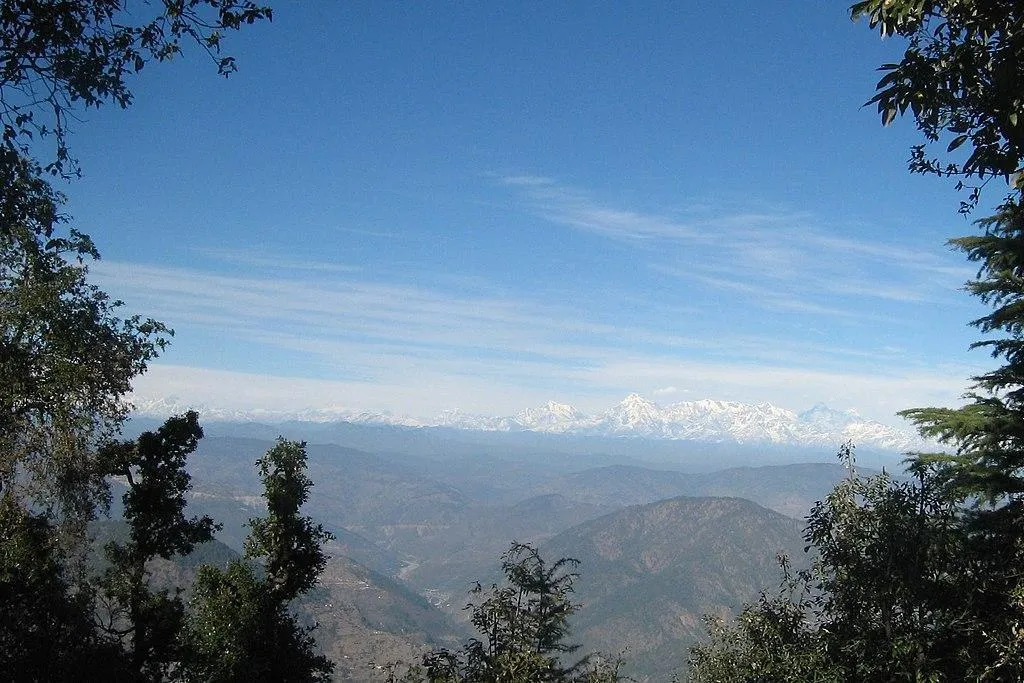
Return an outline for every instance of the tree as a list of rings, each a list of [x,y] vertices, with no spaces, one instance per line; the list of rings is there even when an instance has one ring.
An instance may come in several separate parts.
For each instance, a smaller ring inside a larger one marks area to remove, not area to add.
[[[108,611],[103,630],[123,644],[131,654],[132,671],[145,680],[162,680],[178,660],[178,636],[184,617],[184,607],[178,592],[153,591],[149,584],[148,563],[157,557],[168,559],[175,555],[187,555],[197,544],[211,540],[217,527],[209,517],[187,519],[184,515],[191,478],[185,469],[186,457],[195,450],[203,434],[196,412],[191,411],[182,416],[169,418],[156,432],[145,432],[134,442],[109,443],[101,450],[100,459],[109,475],[122,477],[129,487],[123,495],[124,516],[129,526],[129,537],[126,543],[111,542],[105,550],[110,564],[100,584]]]
[[[266,517],[250,520],[250,533],[246,541],[246,553],[248,557],[261,559],[266,573],[268,585],[274,598],[281,602],[287,602],[312,588],[326,563],[326,558],[321,545],[334,537],[310,518],[299,514],[300,507],[306,502],[313,483],[306,473],[307,456],[304,443],[279,439],[277,445],[256,462],[263,484],[268,513]]]
[[[246,0],[165,0],[156,6],[124,0],[6,0],[0,7],[0,224],[0,490],[9,491],[27,505],[70,523],[61,526],[65,536],[81,538],[84,522],[105,499],[106,489],[95,464],[95,446],[115,436],[127,414],[130,383],[166,345],[172,331],[156,321],[136,316],[120,317],[120,304],[89,283],[86,263],[99,255],[90,238],[69,227],[69,218],[61,212],[65,197],[48,182],[47,174],[72,175],[79,169],[68,152],[69,126],[80,109],[112,103],[125,108],[133,101],[129,81],[151,60],[168,60],[181,52],[186,41],[194,41],[215,60],[219,71],[226,75],[235,69],[233,58],[220,54],[224,33],[272,16],[270,9]],[[53,153],[47,154],[40,138],[54,141]]]
[[[149,4],[127,0],[72,0],[61,2],[42,0],[5,0],[0,7],[0,119],[5,147],[29,158],[36,139],[51,137],[55,145],[53,159],[44,164],[48,172],[66,175],[78,172],[77,163],[70,157],[67,144],[70,124],[78,107],[98,107],[109,102],[124,108],[130,105],[133,98],[128,79],[141,71],[149,60],[166,61],[181,53],[183,40],[192,40],[214,60],[220,74],[227,75],[235,70],[235,59],[220,52],[225,33],[273,16],[270,8],[248,0],[161,0],[154,11]]]
[[[979,180],[980,185],[994,177],[1007,178],[1015,189],[1021,189],[1024,151],[1024,7],[1014,0],[862,0],[851,7],[853,19],[865,18],[882,36],[899,35],[910,41],[900,63],[881,65],[884,73],[869,104],[876,104],[884,126],[910,111],[926,142],[912,147],[910,169],[914,172]],[[963,208],[966,212],[978,203],[980,187],[974,186]],[[946,159],[928,155],[928,146],[945,143]],[[962,147],[969,152],[963,161],[954,160],[950,154]]]
[[[0,491],[15,497],[21,504],[60,522],[56,530],[65,543],[82,543],[86,522],[107,502],[107,488],[95,458],[97,445],[115,437],[128,413],[130,384],[165,347],[172,332],[160,322],[138,316],[122,317],[120,304],[88,281],[87,263],[99,254],[89,237],[75,230],[62,210],[65,197],[50,184],[47,174],[70,175],[78,170],[68,152],[69,122],[82,107],[96,107],[111,101],[125,108],[133,101],[128,80],[150,60],[166,60],[180,53],[186,40],[194,40],[216,59],[221,74],[234,70],[234,60],[219,53],[223,33],[271,16],[269,9],[245,0],[164,0],[157,10],[125,0],[8,0],[0,6],[0,352]],[[51,156],[42,151],[40,139],[48,136],[56,144]]]
[[[225,571],[205,565],[197,577],[184,636],[186,655],[183,669],[187,680],[214,682],[273,681],[328,681],[334,666],[327,658],[316,653],[311,631],[300,626],[289,612],[290,602],[313,588],[327,561],[321,545],[334,537],[299,511],[306,501],[313,482],[307,477],[305,444],[279,439],[277,445],[256,462],[263,482],[268,516],[250,520],[251,531],[246,543],[246,558],[251,562],[233,561]]]
[[[77,589],[68,576],[63,563],[64,555],[52,525],[45,516],[28,512],[11,495],[0,494],[0,600],[0,668],[6,680],[19,681],[123,680],[127,667],[120,650],[102,641],[93,628],[91,593]]]
[[[747,604],[731,625],[719,619],[706,618],[710,636],[709,641],[693,646],[688,659],[688,679],[694,683],[738,683],[751,682],[794,683],[840,683],[845,680],[828,660],[819,641],[819,634],[808,622],[805,599],[795,601],[790,593],[784,590],[780,596],[762,595],[758,603]],[[788,574],[784,583],[791,589],[800,589]]]
[[[87,281],[84,260],[97,255],[90,239],[72,230],[60,237],[56,229],[67,220],[60,212],[61,195],[39,176],[39,166],[11,151],[0,149],[0,388],[0,487],[53,517],[81,521],[89,518],[105,490],[102,474],[95,466],[93,451],[96,443],[113,436],[128,413],[125,398],[132,378],[140,373],[165,345],[170,331],[158,322],[138,317],[119,318],[119,304]]]
[[[565,642],[569,632],[568,618],[579,608],[571,599],[573,585],[579,574],[574,570],[580,562],[572,558],[562,558],[549,565],[532,545],[513,542],[501,560],[506,582],[501,586],[495,584],[485,590],[479,583],[469,592],[476,598],[466,606],[471,612],[471,622],[482,637],[470,640],[461,651],[436,650],[424,656],[423,667],[412,667],[403,680],[436,683],[524,683],[542,681],[590,681],[594,683],[620,680],[618,672],[621,661],[605,662],[592,655],[566,666],[562,658],[577,651],[580,646]]]
[[[977,221],[984,233],[950,241],[980,266],[978,276],[966,288],[994,310],[972,323],[987,336],[973,346],[987,348],[1004,365],[979,376],[964,408],[916,408],[902,412],[922,433],[952,447],[954,453],[912,454],[907,461],[911,483],[882,477],[846,480],[811,511],[805,538],[818,554],[811,571],[799,579],[811,599],[768,601],[747,608],[739,624],[721,631],[691,659],[697,681],[716,681],[722,671],[744,672],[731,680],[766,680],[756,646],[780,628],[800,661],[818,662],[810,670],[784,662],[770,680],[816,680],[824,672],[830,680],[1017,681],[1024,679],[1024,581],[1019,569],[1024,558],[1024,288],[1020,287],[1024,264],[1024,5],[1014,0],[866,0],[851,7],[853,18],[865,17],[883,35],[901,35],[909,40],[902,62],[885,65],[873,99],[885,125],[910,111],[926,142],[911,149],[911,172],[959,177],[958,191],[972,178],[978,181],[960,207],[967,214],[979,204],[981,187],[997,176],[1008,180],[1010,189],[993,216]],[[927,156],[928,146],[945,143],[946,161]],[[962,146],[968,154],[962,162],[950,156]],[[797,616],[791,621],[772,619],[779,612]]]
[[[97,446],[115,437],[128,413],[131,382],[165,346],[172,332],[157,321],[121,314],[121,304],[88,282],[87,262],[99,256],[92,240],[74,229],[62,209],[65,197],[50,184],[51,175],[70,177],[79,171],[68,150],[69,124],[81,109],[113,102],[124,108],[131,103],[130,79],[150,60],[166,60],[180,52],[185,42],[193,39],[216,59],[221,73],[230,73],[234,61],[219,54],[222,33],[270,16],[270,10],[244,0],[165,0],[155,3],[131,3],[125,0],[6,0],[0,4],[0,412],[0,586],[5,624],[3,653],[15,657],[38,651],[40,641],[52,647],[49,658],[41,659],[31,680],[92,678],[78,654],[105,649],[80,628],[82,618],[92,611],[88,586],[72,568],[82,557],[67,550],[85,539],[85,525],[110,496],[97,455]],[[117,675],[112,663],[97,678]],[[6,658],[3,674],[18,676]]]
[[[916,479],[896,480],[887,474],[865,477],[855,474],[852,449],[848,444],[839,454],[851,474],[810,511],[804,537],[814,554],[810,569],[794,573],[784,557],[782,590],[775,596],[762,595],[759,602],[746,606],[733,625],[711,621],[711,641],[694,648],[689,659],[691,680],[700,683],[723,683],[727,681],[944,681],[983,680],[1000,654],[987,636],[985,617],[979,614],[977,582],[984,581],[988,563],[969,544],[962,531],[962,501],[950,499],[941,485],[941,465],[915,463],[911,470]]]
[[[883,34],[898,34],[910,40],[902,62],[881,67],[885,72],[874,98],[886,123],[910,110],[927,143],[945,142],[948,154],[962,145],[970,153],[962,163],[943,162],[925,157],[924,144],[913,148],[911,171],[978,178],[982,185],[995,176],[1009,180],[1009,191],[993,215],[977,221],[983,233],[950,240],[979,266],[978,276],[966,288],[993,310],[972,323],[986,336],[972,346],[988,349],[1003,365],[975,378],[968,404],[959,409],[921,408],[902,412],[925,434],[953,448],[953,455],[916,455],[915,465],[935,464],[937,485],[948,500],[967,502],[960,531],[967,553],[983,564],[970,591],[972,602],[971,617],[990,644],[1008,655],[1017,639],[1024,585],[1015,568],[1024,554],[1024,321],[1024,290],[1020,287],[1024,247],[1024,6],[1011,0],[933,0],[926,2],[871,0],[853,5],[853,17],[865,16]],[[1001,655],[990,666],[1011,678],[1024,676],[1024,668],[1008,669],[1011,659]],[[978,204],[979,188],[975,186],[961,209],[968,212]]]

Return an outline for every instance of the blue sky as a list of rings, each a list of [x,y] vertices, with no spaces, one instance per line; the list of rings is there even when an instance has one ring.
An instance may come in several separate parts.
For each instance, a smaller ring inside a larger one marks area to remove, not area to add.
[[[71,142],[86,175],[68,186],[69,210],[105,256],[92,270],[96,281],[136,311],[162,319],[177,331],[174,343],[136,387],[140,401],[173,396],[185,403],[235,409],[352,408],[428,417],[446,409],[505,414],[552,399],[598,411],[634,391],[663,403],[704,398],[772,402],[799,411],[819,401],[889,422],[898,408],[957,401],[969,376],[992,362],[966,348],[975,335],[964,324],[984,310],[958,289],[974,270],[943,241],[975,229],[955,212],[959,199],[949,182],[910,176],[904,164],[916,132],[905,122],[884,129],[868,107],[879,64],[897,57],[902,47],[849,20],[843,4],[799,1],[770,3],[282,3],[272,23],[229,37],[240,71],[225,81],[196,49],[171,64],[147,66],[137,83],[134,107],[85,112]]]

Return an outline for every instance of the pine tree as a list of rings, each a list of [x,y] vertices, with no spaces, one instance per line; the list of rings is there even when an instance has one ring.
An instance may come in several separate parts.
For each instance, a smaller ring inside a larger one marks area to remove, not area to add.
[[[1020,603],[1024,585],[1015,568],[1024,557],[1024,286],[1024,23],[1024,7],[1019,2],[966,0],[870,0],[853,5],[854,17],[865,16],[883,35],[896,34],[908,38],[908,46],[901,63],[886,65],[874,101],[886,123],[909,111],[927,143],[912,148],[910,171],[958,177],[958,188],[976,181],[961,209],[967,213],[979,205],[981,188],[998,178],[1007,181],[1010,189],[993,214],[976,222],[982,233],[950,240],[979,266],[977,278],[966,288],[993,310],[972,323],[984,336],[972,346],[987,349],[1002,365],[975,378],[968,404],[958,409],[922,408],[902,412],[925,434],[952,448],[952,454],[918,454],[912,461],[916,467],[932,466],[946,499],[967,504],[960,523],[965,552],[976,560],[965,611],[993,646],[1004,650],[1016,641],[1017,626],[1024,618]],[[1010,677],[1024,676],[1024,669],[1008,670],[998,661],[991,665]],[[945,144],[945,158],[929,157],[927,147]]]
[[[819,680],[819,674],[837,674],[839,680],[1024,680],[1024,578],[1019,569],[1024,559],[1024,6],[1018,0],[862,0],[851,7],[854,19],[864,17],[884,36],[900,35],[909,41],[901,62],[885,65],[873,99],[885,125],[908,112],[926,141],[911,149],[910,171],[957,178],[957,189],[969,191],[960,211],[968,215],[980,205],[982,188],[1004,180],[1010,188],[993,215],[976,221],[982,233],[951,240],[980,270],[967,289],[993,310],[972,323],[985,336],[973,346],[989,350],[1002,365],[978,376],[963,408],[915,408],[901,413],[953,452],[915,454],[907,461],[915,483],[852,478],[811,512],[806,538],[819,554],[813,572],[797,582],[814,597],[791,602],[783,596],[748,608],[737,627],[718,630],[711,645],[694,652],[695,680],[714,681],[721,671],[745,672],[732,680],[764,680],[762,664],[779,665],[779,659],[760,660],[759,643],[789,623],[783,634],[796,648],[794,661],[818,661],[818,665],[802,673],[783,664],[771,680]],[[771,619],[780,605],[800,617],[791,623]]]

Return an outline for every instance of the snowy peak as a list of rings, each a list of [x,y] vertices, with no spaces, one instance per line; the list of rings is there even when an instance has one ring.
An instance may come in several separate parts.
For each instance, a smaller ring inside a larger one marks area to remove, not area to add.
[[[359,412],[336,407],[287,413],[270,411],[220,411],[196,406],[206,419],[221,420],[271,421],[298,420],[317,422],[344,421],[355,423],[415,427],[438,427],[482,431],[526,431],[587,436],[653,438],[748,444],[766,443],[783,445],[836,447],[849,439],[860,446],[905,452],[930,447],[911,430],[897,428],[862,418],[854,411],[838,411],[819,404],[799,414],[767,402],[752,404],[706,399],[661,406],[634,393],[601,414],[588,415],[567,404],[551,401],[541,406],[524,410],[512,416],[475,415],[455,410],[446,411],[433,420],[420,420],[378,413]],[[184,410],[180,402],[173,398],[140,405],[137,413],[164,417]]]
[[[513,421],[523,429],[538,431],[562,431],[564,426],[575,424],[584,420],[584,416],[571,405],[548,401],[544,406],[524,410],[514,416]]]
[[[816,425],[821,427],[842,429],[851,424],[864,421],[854,410],[838,411],[831,409],[822,403],[818,403],[810,409],[799,414],[798,418],[801,423],[811,425]]]
[[[634,437],[752,444],[765,443],[804,446],[824,446],[833,448],[850,439],[862,446],[901,451],[922,447],[923,442],[910,430],[896,428],[862,418],[853,411],[837,411],[820,404],[800,414],[767,402],[752,404],[707,399],[661,406],[634,393],[603,413],[589,416],[569,405],[550,401],[544,406],[523,411],[510,418],[463,417],[458,426],[469,429],[518,430],[606,437]],[[448,420],[444,424],[456,426],[453,421]]]
[[[616,406],[605,413],[602,420],[614,433],[645,432],[655,433],[663,430],[665,419],[663,411],[655,404],[634,393],[628,396]]]

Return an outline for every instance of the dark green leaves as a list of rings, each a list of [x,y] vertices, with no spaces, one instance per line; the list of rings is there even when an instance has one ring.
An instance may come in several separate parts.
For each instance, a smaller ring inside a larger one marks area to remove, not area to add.
[[[620,680],[620,660],[606,662],[592,654],[570,665],[564,664],[564,656],[576,651],[580,646],[566,642],[569,632],[569,618],[579,607],[571,598],[573,586],[579,575],[575,570],[580,562],[572,558],[562,558],[551,564],[547,563],[532,545],[514,542],[501,559],[505,582],[485,589],[478,582],[470,592],[472,598],[467,607],[471,614],[470,620],[481,637],[469,640],[461,651],[437,650],[423,656],[423,668],[413,667],[402,680],[411,683],[529,683],[545,681],[585,683],[613,683]]]
[[[266,681],[328,681],[334,665],[317,652],[309,629],[301,628],[289,612],[289,602],[314,587],[327,561],[321,545],[334,537],[299,512],[313,483],[306,474],[305,444],[282,439],[257,462],[268,510],[267,517],[250,520],[251,531],[246,543],[248,562],[235,561],[225,570],[204,566],[196,582],[188,620],[183,636],[185,644],[184,676],[186,680],[209,682]],[[250,561],[262,562],[261,567]]]
[[[216,527],[210,518],[185,518],[186,496],[191,479],[185,468],[187,456],[195,450],[203,434],[195,411],[184,415],[170,418],[155,432],[145,432],[134,442],[111,443],[102,449],[98,458],[104,474],[123,478],[128,487],[123,497],[125,519],[129,527],[129,539],[124,543],[111,542],[105,549],[110,565],[99,583],[107,613],[101,621],[102,629],[131,655],[132,670],[143,679],[163,680],[178,660],[178,637],[184,617],[184,607],[177,592],[155,591],[150,588],[148,564],[157,557],[165,559],[190,553],[197,544],[211,540]]]
[[[981,181],[991,177],[1007,177],[1021,170],[1024,135],[1016,123],[1024,110],[1024,76],[1019,65],[1024,64],[1024,8],[1018,3],[1006,0],[996,2],[917,0],[868,0],[851,6],[853,19],[867,18],[870,26],[885,36],[899,35],[909,41],[901,62],[880,67],[885,74],[876,85],[876,93],[867,103],[876,105],[884,126],[910,111],[920,132],[931,142],[938,142],[945,132],[956,135],[946,149],[947,154],[966,144],[971,150],[965,162],[950,161],[915,153],[910,165],[914,172],[977,178]]]
[[[266,517],[249,520],[251,531],[246,543],[246,556],[263,559],[270,588],[279,599],[287,601],[312,588],[327,559],[321,548],[323,543],[332,539],[332,535],[308,517],[299,514],[299,510],[306,501],[312,482],[306,474],[306,459],[305,444],[281,440],[256,463],[263,482],[268,513]]]
[[[62,235],[58,232],[66,219],[61,213],[62,196],[41,176],[39,166],[8,149],[0,148],[0,387],[0,488],[21,490],[18,497],[62,517],[82,519],[89,517],[104,490],[101,472],[95,467],[94,445],[113,436],[129,411],[124,397],[130,390],[131,382],[165,346],[171,331],[155,320],[118,316],[120,305],[87,281],[86,261],[97,256],[91,239],[72,229]]]
[[[78,0],[66,2],[47,2],[43,0],[5,0],[0,7],[0,123],[3,127],[3,141],[8,148],[27,154],[31,140],[49,136],[55,141],[54,158],[44,164],[49,172],[69,176],[79,170],[67,151],[68,125],[78,107],[98,107],[108,102],[126,108],[134,99],[127,79],[142,70],[149,60],[165,61],[180,53],[184,44],[195,42],[216,62],[219,73],[226,75],[236,70],[233,58],[220,55],[223,32],[272,18],[271,10],[250,0],[185,0],[157,3],[158,10],[124,0]],[[138,24],[126,22],[132,17]]]

